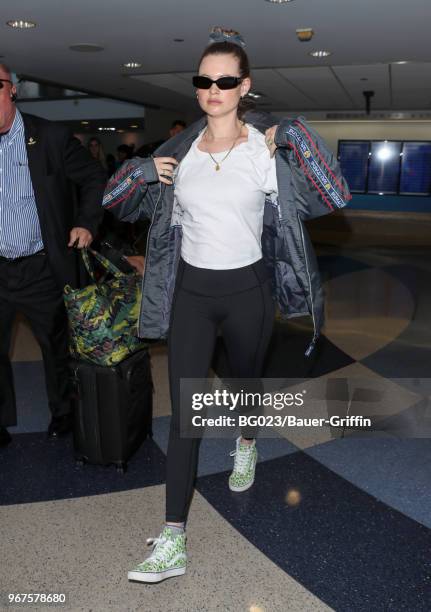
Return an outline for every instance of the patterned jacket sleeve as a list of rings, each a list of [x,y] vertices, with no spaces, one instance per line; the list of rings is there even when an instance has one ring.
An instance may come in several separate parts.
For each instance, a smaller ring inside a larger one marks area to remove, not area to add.
[[[347,183],[342,174],[337,160],[320,135],[300,117],[295,119],[284,119],[280,121],[275,138],[275,142],[280,149],[280,154],[286,156],[291,172],[289,187],[295,191],[295,198],[300,216],[304,219],[312,219],[329,213],[347,205],[351,197]]]
[[[159,180],[156,167],[152,158],[140,158],[136,157],[125,161],[109,180],[106,187],[103,199],[102,206],[111,212],[121,221],[133,222],[143,217],[151,218],[153,213],[154,205],[153,201],[148,192],[148,184],[158,182]]]

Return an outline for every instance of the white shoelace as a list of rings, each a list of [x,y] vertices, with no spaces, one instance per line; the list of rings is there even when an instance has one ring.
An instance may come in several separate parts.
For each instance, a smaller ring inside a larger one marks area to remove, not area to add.
[[[234,471],[241,473],[245,473],[247,471],[252,449],[253,449],[254,445],[241,445],[241,450],[239,450],[239,445],[236,450],[230,452],[230,456],[235,456],[234,465]]]
[[[171,552],[171,550],[174,544],[174,540],[165,538],[161,535],[157,538],[148,538],[146,541],[147,545],[153,547],[153,551],[149,558],[152,560],[166,562]]]

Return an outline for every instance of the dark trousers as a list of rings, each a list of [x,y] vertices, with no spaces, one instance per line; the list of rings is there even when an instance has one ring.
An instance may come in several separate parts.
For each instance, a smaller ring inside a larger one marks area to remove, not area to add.
[[[61,291],[54,281],[44,252],[10,262],[0,258],[0,426],[11,426],[17,423],[14,387],[12,371],[9,355],[12,327],[16,313],[20,312],[26,317],[41,348],[43,358],[49,407],[53,416],[61,416],[70,412],[70,401],[68,363],[68,332],[67,317]]]
[[[180,260],[172,309],[168,342],[169,373],[172,413],[167,459],[166,490],[166,521],[182,522],[186,519],[192,496],[197,467],[200,440],[180,436],[180,382],[181,378],[207,378],[211,364],[218,330],[222,335],[226,349],[232,378],[252,378],[261,376],[264,358],[272,332],[274,312],[270,281],[262,260],[250,266],[232,270],[209,270],[193,267]],[[191,404],[181,408],[192,412]]]

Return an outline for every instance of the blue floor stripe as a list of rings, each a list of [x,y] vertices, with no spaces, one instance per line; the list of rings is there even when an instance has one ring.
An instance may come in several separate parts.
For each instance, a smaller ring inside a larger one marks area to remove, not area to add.
[[[130,459],[127,472],[123,474],[117,472],[113,466],[86,465],[82,467],[76,467],[71,436],[57,440],[48,440],[45,433],[16,434],[11,445],[0,449],[0,505],[4,505],[45,501],[95,495],[140,488],[160,484],[165,481],[165,457],[156,444],[150,439],[145,440],[138,452]]]
[[[382,268],[388,273],[393,275],[407,287],[415,299],[415,311],[412,319],[409,324],[394,341],[386,345],[371,355],[361,360],[364,365],[384,377],[391,378],[431,378],[431,328],[430,324],[431,290],[429,279],[429,271],[410,265],[392,265]]]
[[[379,440],[350,438],[337,440],[306,450],[308,454],[336,473],[393,508],[431,528],[430,477],[431,453],[431,440],[425,439],[398,440],[384,439]]]
[[[322,281],[330,280],[342,275],[349,274],[372,267],[367,264],[345,256],[335,255],[319,255],[318,260],[319,270],[321,275]]]
[[[229,493],[226,486],[226,474],[209,475],[199,479],[197,488],[219,513],[254,545],[280,567],[335,610],[361,612],[429,611],[431,607],[431,563],[430,559],[431,531],[425,527],[387,506],[332,472],[304,453],[300,452],[257,465],[256,481],[251,490],[241,494]],[[288,491],[291,504],[295,504],[299,495],[301,501],[293,506],[285,501]]]

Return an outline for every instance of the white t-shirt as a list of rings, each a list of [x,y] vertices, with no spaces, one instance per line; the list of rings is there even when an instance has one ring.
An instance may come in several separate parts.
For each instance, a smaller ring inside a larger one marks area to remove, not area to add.
[[[183,236],[182,240],[181,255],[186,262],[196,267],[214,269],[232,269],[247,266],[262,258],[261,241],[265,195],[277,193],[275,158],[271,159],[264,135],[248,123],[248,140],[236,146],[220,165],[220,170],[216,171],[214,162],[208,153],[200,151],[197,146],[203,134],[203,130],[196,138],[187,154],[180,164],[175,181],[175,195],[181,210]],[[221,161],[228,151],[212,154],[217,161]]]

